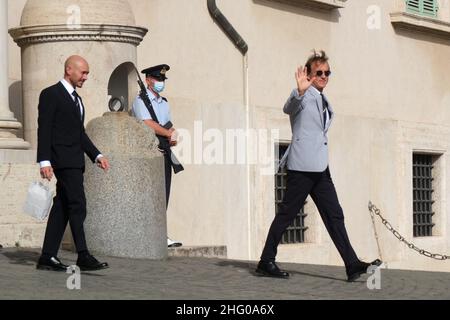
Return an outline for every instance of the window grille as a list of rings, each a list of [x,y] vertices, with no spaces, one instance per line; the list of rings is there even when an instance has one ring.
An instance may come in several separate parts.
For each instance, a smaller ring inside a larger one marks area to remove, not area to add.
[[[414,237],[419,237],[432,236],[432,230],[434,225],[433,220],[434,211],[433,210],[433,205],[434,201],[433,196],[434,191],[433,186],[433,156],[424,154],[413,154],[413,233]]]
[[[305,219],[307,215],[304,211],[304,207],[302,207],[300,211],[291,225],[287,229],[283,235],[281,242],[282,244],[305,243],[305,232],[309,228],[305,226]],[[284,195],[286,191],[287,177],[287,171],[285,167],[275,174],[275,214],[278,214]],[[279,155],[279,159],[281,159],[287,150],[288,145],[284,144],[278,144]]]

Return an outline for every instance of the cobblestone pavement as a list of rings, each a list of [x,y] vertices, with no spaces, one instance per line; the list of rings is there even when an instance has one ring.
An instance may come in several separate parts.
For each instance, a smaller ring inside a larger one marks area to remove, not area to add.
[[[35,265],[39,255],[39,249],[0,249],[0,299],[5,300],[20,299],[91,300],[95,299],[144,300],[274,300],[331,299],[450,299],[450,273],[424,272],[381,269],[381,290],[369,290],[366,281],[370,275],[365,275],[356,282],[347,284],[344,267],[280,263],[281,267],[291,272],[291,279],[275,279],[255,276],[256,262],[249,262],[220,259],[194,258],[184,258],[172,257],[165,261],[157,261],[101,257],[97,258],[110,264],[110,269],[94,272],[81,273],[81,290],[68,290],[66,284],[69,274],[36,270]],[[59,256],[64,263],[75,264],[76,255],[62,250]]]

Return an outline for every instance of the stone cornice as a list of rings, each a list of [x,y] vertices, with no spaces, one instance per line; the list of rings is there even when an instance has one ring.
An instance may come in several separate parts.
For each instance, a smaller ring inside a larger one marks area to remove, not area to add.
[[[9,32],[17,44],[21,47],[32,44],[54,42],[81,41],[93,41],[120,42],[132,44],[138,46],[148,31],[148,29],[141,27],[118,25],[86,24],[76,26],[64,25],[48,25],[26,26],[10,29]]]
[[[291,5],[298,6],[306,6],[314,9],[331,10],[343,8],[345,8],[347,0],[271,0],[274,1],[284,3]]]
[[[411,13],[403,12],[394,12],[390,14],[392,24],[396,27],[398,27],[418,31],[425,32],[429,34],[434,34],[442,37],[446,39],[450,39],[450,22],[446,21],[436,18],[427,17]]]

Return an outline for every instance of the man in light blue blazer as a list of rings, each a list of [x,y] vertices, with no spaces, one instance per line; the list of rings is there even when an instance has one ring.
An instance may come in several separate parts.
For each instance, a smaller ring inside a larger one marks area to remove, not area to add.
[[[284,112],[289,115],[292,131],[292,142],[285,155],[280,162],[280,166],[287,166],[287,189],[280,208],[280,212],[276,216],[270,228],[266,242],[256,272],[260,275],[284,278],[290,277],[288,273],[279,269],[275,262],[277,247],[286,229],[294,220],[309,194],[317,207],[327,230],[342,258],[345,264],[348,281],[354,281],[372,265],[380,265],[381,261],[377,259],[371,263],[362,262],[358,258],[351,245],[345,228],[343,211],[339,203],[337,195],[328,166],[328,141],[327,134],[334,117],[334,113],[330,103],[323,93],[331,74],[328,58],[323,50],[319,53],[315,53],[309,58],[304,68],[300,66],[295,75],[297,88],[293,90],[284,107]]]

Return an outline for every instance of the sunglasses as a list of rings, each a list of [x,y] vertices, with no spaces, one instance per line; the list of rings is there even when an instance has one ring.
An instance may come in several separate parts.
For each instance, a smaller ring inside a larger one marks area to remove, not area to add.
[[[321,77],[323,76],[321,75],[326,75],[324,76],[329,77],[331,75],[331,71],[327,70],[329,71],[322,71],[320,70],[316,72],[316,76]]]

